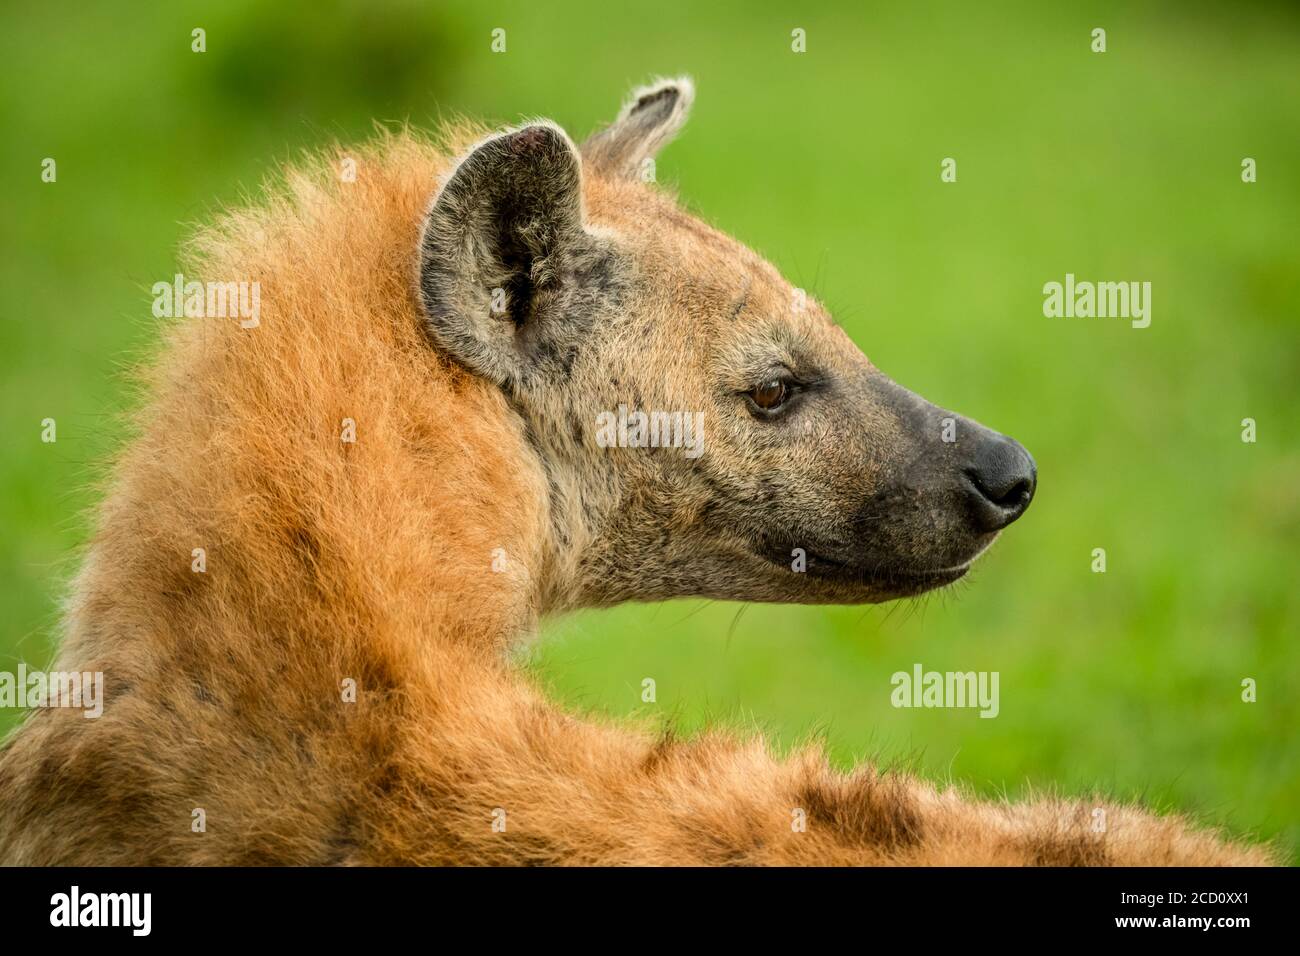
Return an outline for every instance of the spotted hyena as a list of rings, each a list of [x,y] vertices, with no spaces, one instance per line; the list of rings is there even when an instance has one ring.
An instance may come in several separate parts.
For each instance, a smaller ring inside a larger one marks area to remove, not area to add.
[[[1033,458],[1013,440],[910,394],[875,368],[825,311],[745,246],[687,214],[644,173],[687,116],[693,88],[680,79],[637,90],[615,123],[577,147],[557,125],[541,121],[499,132],[454,128],[434,144],[404,130],[294,169],[264,204],[231,213],[194,239],[186,272],[213,282],[257,283],[260,321],[180,318],[168,327],[137,437],[122,455],[69,604],[58,668],[105,674],[102,716],[91,721],[68,709],[35,710],[0,755],[0,860],[11,863],[794,863],[1255,863],[1271,857],[1180,821],[1090,799],[992,803],[869,765],[841,774],[813,747],[778,758],[763,741],[714,732],[686,739],[570,717],[507,664],[504,650],[556,611],[687,596],[796,603],[876,603],[951,584],[1031,502],[1037,481]]]

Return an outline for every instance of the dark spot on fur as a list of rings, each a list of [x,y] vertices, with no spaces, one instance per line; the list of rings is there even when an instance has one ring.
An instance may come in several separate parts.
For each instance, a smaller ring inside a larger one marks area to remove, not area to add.
[[[301,730],[293,730],[292,737],[296,751],[301,762],[307,765],[314,765],[317,761],[306,736]]]
[[[66,744],[49,741],[53,749],[46,752],[33,770],[30,782],[21,792],[17,813],[31,818],[92,820],[96,839],[109,845],[133,843],[141,821],[153,821],[161,829],[157,796],[150,787],[150,775],[136,762],[132,762],[119,753],[95,746],[79,747],[74,751]],[[132,862],[148,865],[159,863],[144,849]]]
[[[692,847],[699,855],[703,864],[719,866],[738,866],[753,865],[758,862],[758,855],[766,844],[766,836],[754,820],[746,816],[729,813],[724,807],[717,812],[692,813],[678,818],[677,823]]]
[[[732,321],[738,318],[745,308],[748,302],[748,294],[742,296],[733,306],[728,317]]]
[[[30,791],[34,794],[48,792],[53,789],[59,776],[62,762],[55,753],[47,752],[40,760],[36,768]]]
[[[319,539],[307,534],[297,539],[294,552],[300,560],[303,583],[313,596],[322,600],[328,597],[330,585],[325,580]]]
[[[289,546],[295,556],[306,566],[312,569],[318,569],[321,563],[322,549],[321,541],[315,532],[303,521],[289,528],[287,532],[287,538]]]
[[[566,382],[570,380],[572,376],[572,370],[577,358],[578,352],[576,348],[570,348],[565,352],[561,361],[561,374],[562,380]]]
[[[357,683],[358,697],[362,693],[389,696],[396,694],[403,685],[403,681],[394,667],[393,662],[383,655],[378,653],[366,655],[356,662]]]
[[[176,562],[168,564],[168,573],[165,581],[160,582],[160,595],[173,604],[182,605],[200,593],[206,581],[206,575],[194,571],[192,567],[193,556],[187,552],[178,556]]]
[[[561,863],[570,855],[568,849],[555,841],[540,835],[508,830],[504,835],[511,862],[516,865],[525,866],[549,866]]]
[[[403,776],[398,767],[390,762],[382,764],[373,781],[372,785],[375,792],[382,797],[390,796],[399,790],[403,781]]]
[[[356,852],[360,845],[357,836],[358,822],[355,810],[350,807],[344,807],[335,819],[328,835],[325,840],[324,852],[318,865],[325,866],[337,866],[346,865]]]
[[[1101,835],[1081,829],[1073,832],[1054,832],[1032,836],[1022,841],[1022,848],[1026,857],[1025,865],[1050,867],[1090,867],[1105,866],[1109,864],[1108,854]]]
[[[642,760],[641,767],[642,771],[648,775],[656,775],[677,752],[681,749],[675,732],[670,728],[666,728],[649,748]]]
[[[846,843],[889,850],[915,846],[922,841],[923,820],[914,798],[902,778],[863,771],[851,778],[827,777],[806,782],[796,793],[794,805],[806,811],[810,826],[823,827],[842,838]]]

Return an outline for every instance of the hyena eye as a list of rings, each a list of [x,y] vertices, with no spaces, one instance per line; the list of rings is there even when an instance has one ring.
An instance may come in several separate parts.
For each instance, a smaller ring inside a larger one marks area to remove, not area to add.
[[[779,410],[787,401],[792,393],[788,382],[781,379],[773,379],[761,384],[747,393],[747,397],[753,406],[763,413],[772,414]]]

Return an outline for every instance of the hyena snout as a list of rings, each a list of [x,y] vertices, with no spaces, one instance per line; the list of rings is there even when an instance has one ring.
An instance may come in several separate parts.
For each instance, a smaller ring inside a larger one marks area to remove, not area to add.
[[[872,375],[869,387],[876,405],[888,409],[898,422],[900,438],[896,450],[898,464],[892,469],[886,466],[886,478],[866,509],[876,518],[875,529],[886,532],[884,546],[899,560],[932,567],[965,565],[983,550],[997,534],[1025,513],[1036,491],[1037,471],[1034,459],[1020,443],[977,422],[937,406],[879,374]]]

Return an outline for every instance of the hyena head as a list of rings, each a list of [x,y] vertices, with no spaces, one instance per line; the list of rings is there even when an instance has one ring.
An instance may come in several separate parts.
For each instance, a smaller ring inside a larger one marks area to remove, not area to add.
[[[434,342],[457,362],[503,389],[547,475],[554,529],[545,599],[554,608],[687,596],[803,603],[863,603],[916,594],[958,580],[998,533],[1026,510],[1037,484],[1034,461],[1017,442],[913,395],[880,373],[820,306],[752,251],[693,217],[651,184],[654,154],[681,126],[693,95],[689,80],[672,80],[637,90],[614,124],[578,147],[555,125],[540,121],[492,136],[472,148],[446,178],[427,215],[420,249],[419,292]]]

